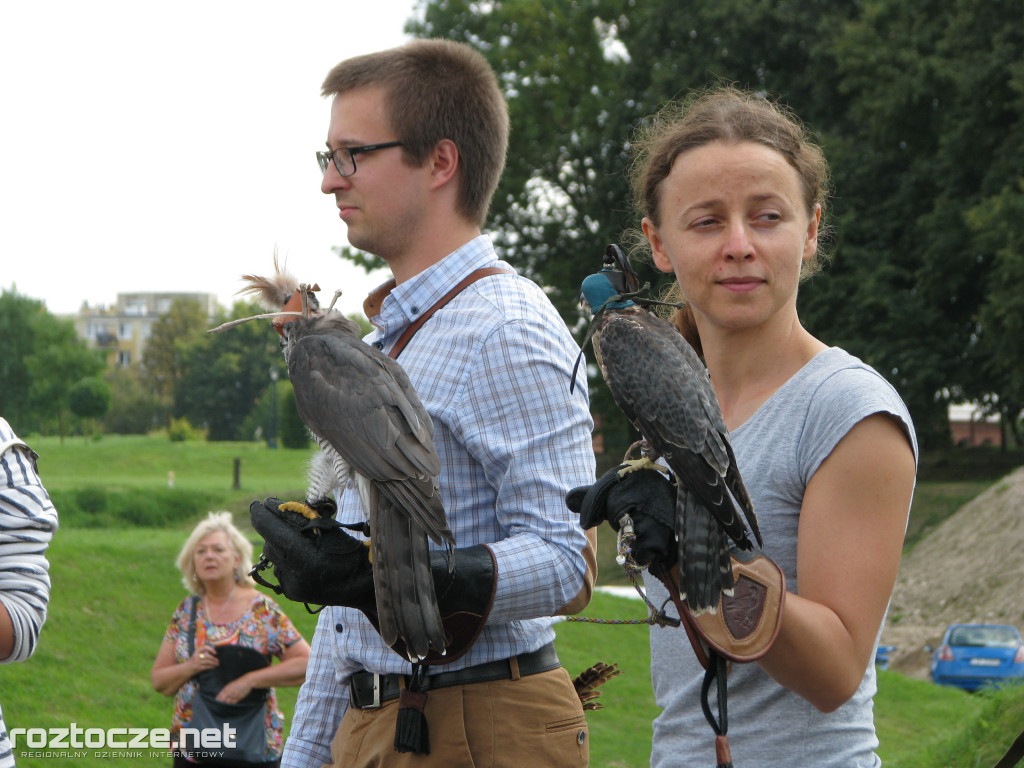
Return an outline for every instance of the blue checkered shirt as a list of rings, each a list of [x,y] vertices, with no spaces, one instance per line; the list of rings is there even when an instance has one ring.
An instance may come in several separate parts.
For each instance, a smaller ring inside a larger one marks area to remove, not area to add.
[[[567,489],[593,482],[595,470],[585,370],[581,365],[573,394],[569,385],[579,348],[541,288],[498,260],[490,240],[482,235],[392,291],[372,321],[377,328],[366,340],[387,352],[406,328],[468,274],[482,267],[499,266],[514,274],[487,276],[468,286],[419,329],[399,358],[435,424],[434,440],[442,463],[440,485],[448,519],[459,547],[488,544],[497,562],[498,581],[492,612],[476,644],[457,663],[430,668],[432,673],[457,669],[533,651],[554,639],[552,614],[576,596],[583,584],[585,535],[563,500]],[[388,648],[360,611],[336,606],[321,613],[282,764],[284,768],[330,763],[330,744],[348,706],[347,680],[356,671],[409,674],[410,664]],[[343,522],[362,522],[363,514],[356,491],[349,489],[340,500],[338,518]]]

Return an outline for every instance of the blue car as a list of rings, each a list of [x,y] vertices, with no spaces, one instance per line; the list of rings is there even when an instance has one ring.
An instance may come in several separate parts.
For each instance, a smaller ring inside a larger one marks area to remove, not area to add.
[[[934,653],[931,666],[932,678],[936,684],[956,686],[972,692],[984,686],[1024,679],[1024,644],[1017,629],[1008,625],[978,624],[954,624],[947,629],[940,646]]]

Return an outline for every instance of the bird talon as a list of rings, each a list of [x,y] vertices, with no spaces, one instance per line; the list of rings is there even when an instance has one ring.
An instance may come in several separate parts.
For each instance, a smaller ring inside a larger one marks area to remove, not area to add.
[[[639,459],[631,460],[627,460],[622,463],[626,466],[619,470],[617,474],[620,479],[633,472],[650,469],[656,470],[662,472],[667,475],[671,475],[668,468],[656,463],[646,456],[644,456]]]
[[[641,448],[642,455],[647,455],[643,448],[646,441],[642,439],[632,443],[626,451],[623,457],[623,462],[626,463],[634,460],[629,458],[637,448]]]
[[[277,508],[281,511],[286,511],[295,512],[310,520],[318,519],[321,515],[310,506],[302,502],[296,501],[287,501],[279,504]]]

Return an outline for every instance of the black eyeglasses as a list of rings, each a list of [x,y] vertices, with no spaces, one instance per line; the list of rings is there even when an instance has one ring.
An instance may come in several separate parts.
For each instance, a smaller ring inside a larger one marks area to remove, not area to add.
[[[327,152],[317,152],[316,156],[321,171],[325,174],[332,159],[338,172],[343,178],[355,173],[357,169],[355,159],[355,155],[381,149],[402,146],[402,142],[396,141],[352,147],[343,147]]]

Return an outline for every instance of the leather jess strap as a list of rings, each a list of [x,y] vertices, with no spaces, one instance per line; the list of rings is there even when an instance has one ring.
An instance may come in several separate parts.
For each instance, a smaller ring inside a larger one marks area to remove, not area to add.
[[[514,274],[508,270],[498,267],[485,267],[476,270],[468,275],[441,298],[437,302],[406,328],[388,353],[389,357],[396,359],[414,335],[434,313],[448,303],[463,290],[471,284],[484,277],[499,274]]]

